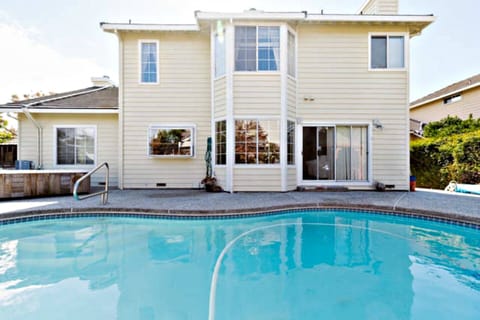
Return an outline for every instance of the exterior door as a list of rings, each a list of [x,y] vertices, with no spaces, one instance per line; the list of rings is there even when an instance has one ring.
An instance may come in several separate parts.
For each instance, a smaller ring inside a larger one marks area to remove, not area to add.
[[[313,127],[303,127],[303,150],[302,154],[303,158],[303,180],[335,180],[335,158],[334,154],[335,150],[335,128],[326,126],[317,126]]]

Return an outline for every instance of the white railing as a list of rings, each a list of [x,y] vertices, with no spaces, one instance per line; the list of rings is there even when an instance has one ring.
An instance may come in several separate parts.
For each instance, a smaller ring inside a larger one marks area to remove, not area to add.
[[[108,200],[109,182],[109,166],[107,162],[104,162],[93,169],[76,181],[73,190],[73,196],[75,200],[82,200],[99,195],[101,195],[102,204],[104,205],[106,204]],[[84,195],[80,197],[78,194],[78,189],[81,183],[88,178],[94,173],[100,169],[105,166],[106,170],[105,183],[105,189],[101,191],[90,194]]]

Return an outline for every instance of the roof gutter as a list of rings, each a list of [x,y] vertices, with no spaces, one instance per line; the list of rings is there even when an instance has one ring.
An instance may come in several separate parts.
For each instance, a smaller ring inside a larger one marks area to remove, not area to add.
[[[43,149],[42,141],[43,133],[43,129],[40,125],[33,117],[29,111],[29,109],[28,111],[29,105],[22,105],[22,111],[29,120],[34,124],[37,129],[37,169],[41,169],[43,166],[43,155],[42,157]]]

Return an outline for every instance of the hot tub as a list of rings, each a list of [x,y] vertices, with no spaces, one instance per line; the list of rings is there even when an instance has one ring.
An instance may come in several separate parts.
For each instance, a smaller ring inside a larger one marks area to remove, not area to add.
[[[0,170],[0,199],[24,197],[49,196],[72,194],[75,181],[88,172],[87,170]],[[90,193],[90,180],[88,177],[82,184],[77,192],[81,193]]]

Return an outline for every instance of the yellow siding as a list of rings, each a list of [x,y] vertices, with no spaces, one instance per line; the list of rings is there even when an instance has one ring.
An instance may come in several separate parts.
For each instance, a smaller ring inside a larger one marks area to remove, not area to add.
[[[215,118],[222,118],[226,117],[226,77],[221,77],[223,78],[216,79],[214,82],[214,91],[215,89],[214,98],[214,114]]]
[[[92,114],[32,114],[34,118],[43,128],[43,169],[54,169],[58,168],[54,162],[55,157],[54,126],[63,125],[89,125],[96,126],[97,130],[96,151],[96,165],[106,161],[110,167],[110,185],[114,186],[118,186],[118,154],[117,150],[118,142],[118,116],[115,114],[106,115]],[[37,128],[22,114],[19,115],[20,141],[20,156],[22,160],[32,160],[37,163],[37,149],[36,145],[37,137]],[[98,183],[104,181],[105,172],[102,170],[92,176],[91,183],[92,186],[98,186]],[[86,166],[81,168],[93,169],[94,166]],[[68,169],[67,165],[60,168]]]
[[[296,168],[292,167],[290,167],[288,168],[287,177],[287,191],[295,190],[297,186],[297,181],[296,172],[297,174]]]
[[[234,102],[234,112],[235,116],[248,116],[255,115],[266,116],[271,115],[276,116],[280,116],[280,94],[281,90],[280,81],[280,74],[265,74],[258,73],[254,74],[234,74],[234,81],[233,96]]]
[[[265,167],[259,168],[251,167],[247,167],[243,168],[234,168],[234,191],[281,191],[281,173],[279,167],[275,167],[271,168]]]
[[[292,79],[293,78],[288,77],[287,88],[287,107],[288,112],[287,114],[289,119],[295,119],[296,115],[296,80]]]
[[[448,115],[453,116],[457,116],[463,119],[467,119],[471,113],[474,118],[480,118],[480,87],[477,87],[461,93],[462,99],[457,102],[449,104],[443,104],[443,98],[410,110],[410,118],[416,119],[425,122],[437,121],[447,117]]]
[[[373,119],[379,119],[384,126],[383,130],[373,130],[372,145],[373,179],[388,184],[395,184],[397,189],[408,189],[408,146],[407,142],[408,132],[408,75],[407,71],[368,71],[368,32],[406,32],[406,29],[387,27],[357,26],[353,28],[348,26],[313,26],[303,25],[298,27],[298,61],[297,116],[307,122],[320,123],[343,123],[356,122],[371,123]],[[304,97],[312,97],[315,101],[308,102],[304,101]]]
[[[398,14],[398,0],[371,0],[364,6],[362,10],[363,14],[380,14],[393,15]]]
[[[211,118],[210,79],[210,46],[209,35],[204,33],[151,32],[126,34],[123,38],[124,72],[122,85],[124,94],[123,101],[124,135],[124,188],[156,188],[158,183],[165,183],[167,188],[185,188],[198,187],[205,174],[205,166],[204,157],[207,137],[211,136],[210,123]],[[196,124],[195,157],[185,159],[148,158],[147,134],[149,125],[154,124]],[[139,84],[138,39],[150,39],[159,41],[159,84]]]

